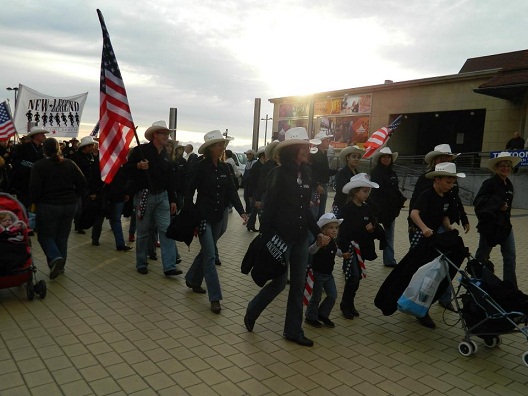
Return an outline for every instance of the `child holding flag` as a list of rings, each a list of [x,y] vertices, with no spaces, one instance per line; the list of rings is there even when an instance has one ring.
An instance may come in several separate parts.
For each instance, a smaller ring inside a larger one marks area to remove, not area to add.
[[[339,228],[338,246],[344,252],[350,252],[350,258],[344,260],[343,267],[345,274],[345,286],[340,306],[342,313],[346,319],[352,319],[359,314],[354,304],[355,295],[359,287],[359,282],[361,278],[366,276],[365,271],[364,260],[373,260],[377,258],[373,239],[384,239],[384,232],[382,227],[374,220],[372,208],[366,203],[372,188],[379,188],[378,184],[370,181],[367,174],[359,173],[351,178],[349,182],[342,188],[343,193],[348,194],[347,201],[340,211],[343,221]]]
[[[335,262],[335,256],[342,257],[346,259],[350,259],[351,253],[342,253],[337,244],[336,239],[338,234],[339,226],[343,221],[343,219],[337,219],[333,213],[327,213],[322,215],[317,223],[321,229],[324,235],[331,238],[318,240],[309,247],[309,253],[313,255],[312,267],[314,280],[312,294],[305,315],[305,322],[314,327],[320,328],[324,325],[330,328],[334,328],[335,324],[329,319],[330,314],[337,298],[337,290],[334,278],[332,274]],[[324,289],[326,296],[321,304],[322,290]]]

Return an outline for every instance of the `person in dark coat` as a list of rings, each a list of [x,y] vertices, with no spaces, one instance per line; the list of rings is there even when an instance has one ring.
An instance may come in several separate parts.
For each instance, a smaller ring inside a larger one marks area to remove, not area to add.
[[[312,209],[315,218],[318,219],[325,213],[328,193],[328,184],[331,176],[336,175],[336,170],[330,169],[327,153],[333,135],[327,135],[324,131],[317,134],[313,139],[321,142],[317,146],[317,152],[311,155],[311,167],[314,186],[312,194],[312,201],[314,205]]]
[[[329,237],[323,235],[310,210],[311,180],[308,162],[310,154],[308,136],[305,128],[298,127],[287,130],[285,134],[285,140],[277,144],[274,152],[279,153],[281,165],[269,172],[268,177],[266,194],[263,204],[260,232],[264,235],[277,235],[287,247],[283,255],[285,261],[289,263],[290,284],[283,335],[288,340],[303,346],[313,346],[313,341],[307,338],[302,330],[303,314],[303,297],[308,256],[308,240],[309,232],[317,236],[318,241],[328,241]],[[248,331],[253,331],[255,323],[264,310],[286,287],[288,273],[284,272],[267,283],[255,297],[249,302],[244,319],[244,323]]]
[[[350,180],[353,176],[359,173],[357,167],[364,152],[357,146],[348,146],[339,153],[339,159],[341,163],[345,162],[345,166],[336,173],[335,184],[335,195],[332,207],[332,211],[336,216],[340,217],[339,210],[345,203],[347,199],[347,194],[343,193],[342,189]]]
[[[398,177],[396,173],[393,169],[393,165],[398,156],[398,152],[393,153],[389,147],[384,147],[375,154],[374,159],[376,164],[371,173],[371,181],[375,182],[379,185],[379,189],[373,189],[369,198],[369,202],[373,205],[378,221],[382,224],[385,231],[387,244],[383,250],[383,264],[389,267],[393,267],[398,264],[394,256],[394,246],[395,220],[398,216],[406,200],[399,188]]]
[[[488,161],[488,167],[495,173],[492,177],[484,181],[474,200],[475,212],[478,218],[479,244],[474,258],[482,262],[489,260],[491,250],[496,244],[500,245],[503,258],[503,280],[509,283],[511,287],[518,289],[516,273],[516,251],[514,235],[511,223],[511,210],[514,193],[513,185],[508,177],[512,173],[512,168],[520,162],[519,158],[511,155],[507,152],[500,152],[498,156]]]
[[[264,147],[260,147],[256,154],[257,160],[252,167],[248,181],[249,194],[253,201],[252,209],[248,219],[247,226],[248,231],[257,231],[256,226],[257,215],[259,214],[260,209],[256,207],[255,202],[255,197],[258,192],[259,182],[262,169],[266,160]]]

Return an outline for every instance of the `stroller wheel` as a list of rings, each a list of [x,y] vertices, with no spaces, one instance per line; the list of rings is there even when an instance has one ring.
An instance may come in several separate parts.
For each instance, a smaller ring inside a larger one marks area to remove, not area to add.
[[[493,348],[501,344],[501,338],[498,336],[494,336],[491,338],[484,338],[484,342],[487,348]]]
[[[472,354],[476,354],[478,351],[478,345],[475,341],[471,340],[470,343],[472,346]]]
[[[28,300],[32,301],[34,299],[35,295],[35,287],[32,280],[32,276],[31,278],[27,283],[27,296]]]
[[[528,366],[528,352],[524,352],[522,356],[523,361],[526,366]]]
[[[35,287],[35,291],[40,298],[43,299],[46,297],[47,293],[47,288],[46,284],[44,280],[40,280],[36,285]]]
[[[473,346],[470,342],[464,341],[463,341],[459,343],[458,349],[460,354],[467,357],[472,355],[473,351]]]

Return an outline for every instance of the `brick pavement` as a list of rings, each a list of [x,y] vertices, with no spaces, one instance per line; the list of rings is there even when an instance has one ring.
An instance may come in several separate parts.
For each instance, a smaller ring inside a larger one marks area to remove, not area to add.
[[[99,248],[92,246],[89,235],[71,234],[66,273],[53,281],[49,281],[40,247],[34,238],[34,260],[39,270],[38,277],[47,281],[48,295],[44,300],[27,301],[24,288],[0,290],[0,395],[216,395],[467,395],[525,395],[528,383],[528,367],[523,365],[520,355],[528,349],[527,339],[520,334],[504,335],[501,347],[488,350],[478,338],[479,352],[471,357],[462,357],[456,348],[463,335],[456,313],[445,312],[436,304],[430,311],[439,328],[432,330],[421,327],[414,318],[400,313],[385,318],[373,304],[373,298],[390,269],[382,266],[380,259],[367,263],[368,276],[360,286],[357,303],[361,316],[353,320],[342,319],[336,305],[331,317],[336,323],[335,329],[305,327],[305,333],[315,341],[315,348],[306,348],[286,341],[281,337],[287,292],[282,293],[257,322],[253,333],[247,333],[242,322],[247,303],[259,289],[249,277],[240,273],[240,263],[246,248],[254,234],[246,231],[236,213],[231,214],[228,231],[218,243],[223,266],[218,267],[224,297],[221,315],[211,313],[206,296],[195,294],[185,287],[182,276],[172,279],[164,278],[160,262],[151,262],[149,275],[135,273],[133,252],[115,252],[110,229],[106,223]],[[528,210],[514,210],[513,222],[517,243],[519,286],[528,291],[527,243]],[[408,249],[404,212],[397,221],[397,258],[401,259]],[[195,240],[188,251],[184,244],[177,243],[183,259],[182,270],[187,269],[199,246]],[[477,236],[472,208],[468,208],[473,229],[464,239],[471,252],[475,251]],[[500,253],[494,248],[492,259],[501,273]],[[335,273],[339,292],[344,283],[337,265]]]

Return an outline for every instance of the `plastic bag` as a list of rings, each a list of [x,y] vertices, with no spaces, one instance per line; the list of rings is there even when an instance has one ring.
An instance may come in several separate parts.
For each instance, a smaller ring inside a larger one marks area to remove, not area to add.
[[[397,302],[398,311],[418,317],[424,317],[427,313],[432,303],[437,290],[441,282],[447,275],[447,264],[443,256],[439,256],[432,261],[420,267],[413,276],[407,288]]]

